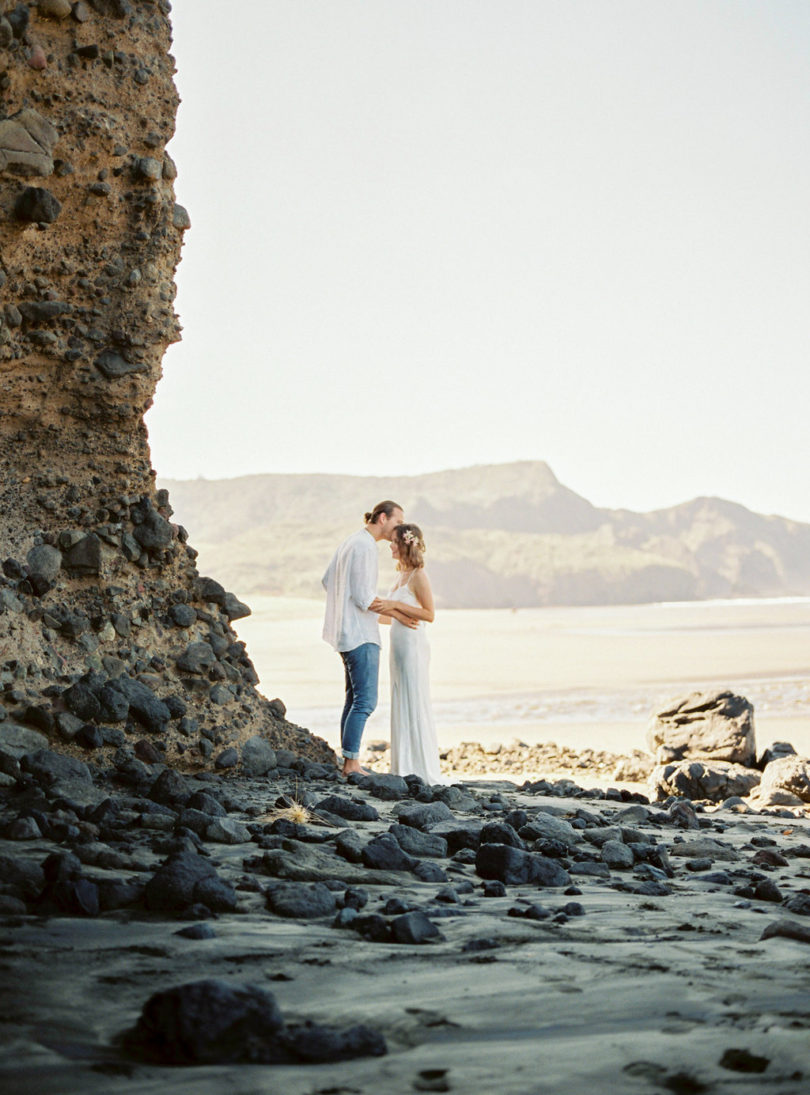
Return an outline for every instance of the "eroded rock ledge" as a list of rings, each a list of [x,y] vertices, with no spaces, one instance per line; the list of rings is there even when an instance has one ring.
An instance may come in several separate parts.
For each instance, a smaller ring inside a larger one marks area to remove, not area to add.
[[[173,278],[189,216],[174,200],[175,167],[165,147],[173,134],[177,105],[168,0],[42,0],[32,4],[0,0],[0,461],[0,686],[0,724],[7,737],[16,725],[35,727],[66,752],[99,749],[110,754],[136,745],[148,757],[194,767],[239,757],[239,747],[257,735],[320,760],[332,755],[324,743],[284,721],[283,705],[268,703],[256,690],[256,673],[230,622],[250,611],[216,582],[199,576],[186,530],[172,522],[167,492],[156,491],[143,416],[152,401],[167,346],[179,338]]]

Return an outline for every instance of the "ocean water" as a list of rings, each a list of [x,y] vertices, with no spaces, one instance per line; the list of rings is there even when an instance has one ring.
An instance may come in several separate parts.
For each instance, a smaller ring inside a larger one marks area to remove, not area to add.
[[[497,743],[514,739],[623,751],[644,747],[645,729],[651,713],[676,697],[694,690],[729,688],[746,696],[754,705],[758,745],[788,739],[801,753],[810,754],[810,598],[718,601],[625,606],[573,607],[508,610],[446,610],[430,625],[432,697],[440,744],[446,747],[462,741]],[[337,746],[343,686],[341,660],[320,638],[323,606],[320,602],[261,597],[252,603],[253,615],[236,625],[256,665],[264,695],[284,700],[290,720],[308,728]],[[384,627],[379,707],[368,723],[364,741],[388,739],[387,635]]]

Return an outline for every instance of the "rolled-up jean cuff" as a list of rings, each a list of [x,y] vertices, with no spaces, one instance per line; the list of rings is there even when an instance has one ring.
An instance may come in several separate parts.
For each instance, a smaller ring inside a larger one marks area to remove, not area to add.
[[[342,750],[342,756],[346,759],[356,759],[360,756],[359,752],[349,752],[345,750]]]

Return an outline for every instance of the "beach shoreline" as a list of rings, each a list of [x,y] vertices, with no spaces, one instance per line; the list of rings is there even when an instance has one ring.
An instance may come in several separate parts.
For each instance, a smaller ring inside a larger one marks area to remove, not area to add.
[[[600,748],[619,753],[645,748],[646,727],[652,712],[681,694],[728,688],[753,703],[758,748],[787,739],[801,752],[810,752],[810,598],[771,601],[687,602],[682,604],[440,612],[430,630],[432,696],[440,748],[451,748],[463,740],[505,744],[514,737],[532,743],[547,741],[574,748]],[[342,706],[342,677],[333,651],[319,638],[323,607],[319,601],[260,598],[253,603],[254,616],[238,621],[239,634],[246,639],[266,696],[282,698],[291,720],[338,745],[335,729]],[[365,740],[388,738],[387,658],[384,648],[380,676],[380,702],[367,727]]]

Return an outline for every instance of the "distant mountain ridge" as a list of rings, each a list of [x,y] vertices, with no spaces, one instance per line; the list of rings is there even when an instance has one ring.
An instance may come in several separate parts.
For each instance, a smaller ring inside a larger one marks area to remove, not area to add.
[[[422,525],[428,547],[427,563],[439,605],[446,607],[525,607],[558,604],[606,604],[733,597],[810,595],[810,526],[777,516],[763,516],[723,499],[701,498],[650,513],[600,509],[560,483],[545,462],[522,462],[451,470],[410,477],[363,477],[339,475],[256,475],[224,480],[161,480],[159,485],[168,489],[176,520],[187,527],[200,554],[200,567],[240,595],[321,596],[320,578],[338,541],[362,523],[363,512],[384,497],[403,504],[407,517]],[[388,574],[381,552],[381,586]]]

